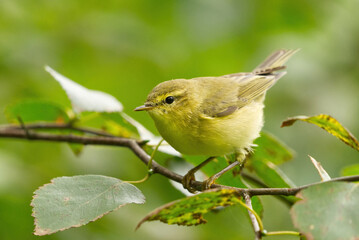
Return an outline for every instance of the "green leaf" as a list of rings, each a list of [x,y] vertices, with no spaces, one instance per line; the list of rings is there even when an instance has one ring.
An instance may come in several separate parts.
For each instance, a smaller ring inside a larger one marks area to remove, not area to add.
[[[76,156],[80,156],[80,155],[83,151],[85,146],[84,144],[74,143],[67,143],[67,144],[71,150],[74,154]],[[79,136],[83,136],[84,134],[82,132],[74,131],[66,129],[64,130],[58,130],[59,133],[64,134],[75,135]]]
[[[351,165],[346,167],[341,170],[341,174],[342,176],[346,176],[359,175],[359,164],[353,164],[355,165]]]
[[[257,213],[260,218],[264,218],[263,217],[264,208],[261,200],[258,196],[252,196],[251,198],[252,206],[253,210]]]
[[[150,221],[159,220],[164,223],[190,226],[195,225],[202,224],[207,222],[203,217],[204,214],[218,207],[223,207],[240,204],[239,202],[241,198],[237,191],[233,190],[225,189],[220,190],[214,189],[192,196],[174,201],[158,208],[151,212],[146,217],[141,220],[137,227],[138,228],[146,221]]]
[[[262,159],[253,158],[255,159],[250,159],[248,162],[248,168],[256,173],[256,174],[263,182],[265,184],[269,187],[276,188],[290,188],[295,186],[292,182],[280,169],[280,168],[270,161],[264,158]],[[296,198],[292,196],[282,196],[292,203],[296,201]]]
[[[7,107],[5,111],[6,116],[9,122],[14,123],[19,123],[18,117],[20,117],[22,121],[26,123],[33,122],[38,122],[40,121],[45,122],[49,122],[64,123],[70,121],[68,116],[62,107],[54,103],[46,101],[36,100],[26,100]]]
[[[292,159],[293,157],[293,150],[292,150],[273,135],[267,132],[265,132],[261,131],[261,136],[254,141],[254,143],[258,146],[254,148],[254,152],[250,157],[250,159],[265,159],[277,165],[288,161]]]
[[[94,221],[106,214],[123,206],[130,203],[135,203],[140,204],[144,203],[145,199],[141,191],[131,184],[127,183],[115,178],[97,175],[84,175],[80,176],[54,178],[50,183],[43,186],[36,190],[31,205],[33,208],[33,215],[35,218],[35,235],[47,235],[73,227],[78,227],[86,224],[91,221]]]
[[[309,239],[324,239],[328,240],[349,239],[359,239],[359,216],[358,212],[359,206],[359,185],[354,183],[340,182],[329,182],[310,187],[300,192],[297,196],[303,199],[296,202],[291,211],[292,218],[295,226]]]
[[[276,165],[264,158],[265,159],[258,159],[254,158],[249,160],[249,165],[251,170],[255,171],[259,178],[261,178],[264,183],[270,187],[277,188],[281,187],[282,188],[287,188],[294,187],[294,185],[291,181]]]
[[[104,119],[105,120],[103,128],[108,132],[117,136],[128,138],[135,138],[139,139],[139,135],[138,131],[135,126],[134,126],[125,119],[120,113],[115,112],[113,113],[101,113],[101,115]]]
[[[298,119],[299,120],[317,125],[342,141],[353,148],[359,151],[359,143],[357,139],[345,128],[335,119],[329,115],[321,114],[320,115],[308,117],[306,116],[298,116],[290,118],[282,122],[282,127],[290,126],[295,123]]]
[[[293,154],[291,150],[272,135],[265,132],[261,132],[261,137],[254,142],[258,145],[254,150],[253,154],[250,155],[246,163],[247,168],[251,171],[254,171],[259,178],[269,187],[278,188],[276,187],[289,188],[295,186],[291,181],[280,169],[276,164],[280,164],[284,162],[288,161],[293,158]],[[294,197],[287,197],[291,202],[295,201]]]
[[[69,143],[68,145],[72,151],[76,156],[79,156],[82,152],[84,148],[84,145],[82,144],[73,143]]]
[[[77,115],[76,126],[89,127],[98,129],[106,133],[111,134],[115,136],[129,138],[133,138],[140,139],[136,129],[133,125],[129,123],[122,117],[121,113],[116,112],[110,113],[88,112],[83,112]]]

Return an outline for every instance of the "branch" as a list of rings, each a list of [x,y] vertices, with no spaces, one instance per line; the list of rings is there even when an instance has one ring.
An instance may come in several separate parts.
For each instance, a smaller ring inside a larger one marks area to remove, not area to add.
[[[116,137],[114,135],[107,133],[103,131],[99,131],[91,129],[79,127],[74,127],[76,126],[71,125],[71,123],[35,123],[33,124],[29,124],[25,125],[26,129],[59,129],[76,131],[82,133],[86,133],[98,136],[112,137]],[[11,126],[2,126],[2,128],[15,129],[24,129],[23,126],[13,125],[9,125]],[[0,128],[1,130],[1,125]]]
[[[257,185],[257,187],[265,188],[269,188],[270,187],[258,179],[251,175],[242,171],[241,173],[240,173],[242,177],[246,180],[248,180],[256,185]],[[281,195],[276,195],[275,197],[284,203],[288,206],[292,206],[293,202],[286,197]]]
[[[7,126],[2,126],[0,129],[0,138],[9,138],[26,139],[32,141],[47,141],[58,142],[77,143],[87,145],[95,145],[128,147],[146,166],[150,160],[150,156],[142,149],[143,142],[132,139],[118,137],[101,132],[82,128],[77,128],[66,125],[42,124],[37,124],[35,125],[28,125],[20,127],[11,125]],[[323,182],[318,182],[294,188],[261,188],[247,189],[239,188],[216,184],[211,185],[211,188],[219,188],[234,189],[244,196],[246,195],[250,196],[261,195],[282,195],[287,196],[294,195],[303,189],[322,183]],[[180,175],[162,166],[155,161],[152,161],[152,169],[153,173],[158,173],[174,181],[181,183],[183,176]],[[33,129],[58,129],[77,130],[81,132],[93,134],[97,136],[82,136],[67,134],[55,134],[41,133],[30,130]],[[359,175],[345,177],[333,178],[326,182],[343,181],[359,181]],[[199,181],[191,181],[191,187],[201,192],[203,183]]]

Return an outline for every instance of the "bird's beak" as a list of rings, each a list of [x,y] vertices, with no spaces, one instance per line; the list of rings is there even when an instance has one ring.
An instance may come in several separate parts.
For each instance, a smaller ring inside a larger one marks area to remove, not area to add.
[[[154,108],[153,107],[153,106],[149,104],[146,104],[135,108],[134,111],[146,111]]]

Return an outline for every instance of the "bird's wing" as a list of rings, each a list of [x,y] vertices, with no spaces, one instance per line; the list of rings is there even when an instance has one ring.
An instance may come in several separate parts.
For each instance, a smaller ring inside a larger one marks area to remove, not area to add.
[[[205,117],[222,117],[227,116],[239,109],[247,105],[265,93],[270,87],[274,85],[279,78],[286,74],[286,72],[275,72],[279,70],[286,69],[284,65],[289,58],[296,53],[300,49],[290,50],[283,49],[274,52],[270,55],[258,66],[250,73],[238,73],[226,75],[216,78],[216,81],[223,81],[223,84],[213,84],[217,89],[212,89],[201,105]]]
[[[237,76],[233,77],[225,77],[227,78],[218,77],[215,81],[223,81],[223,84],[215,86],[220,86],[220,88],[214,89],[207,96],[202,102],[201,107],[205,116],[210,117],[222,117],[227,116],[233,113],[237,110],[247,105],[260,96],[266,92],[279,78],[285,74],[285,72],[275,74],[267,75],[263,75],[247,74],[240,77]]]

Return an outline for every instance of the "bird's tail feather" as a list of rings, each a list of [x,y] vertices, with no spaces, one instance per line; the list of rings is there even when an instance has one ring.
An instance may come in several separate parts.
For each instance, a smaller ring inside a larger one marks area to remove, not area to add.
[[[252,73],[256,74],[265,75],[270,74],[275,71],[281,70],[286,68],[284,65],[290,57],[300,50],[301,49],[287,50],[283,49],[274,52],[270,55],[258,66],[254,69]]]

